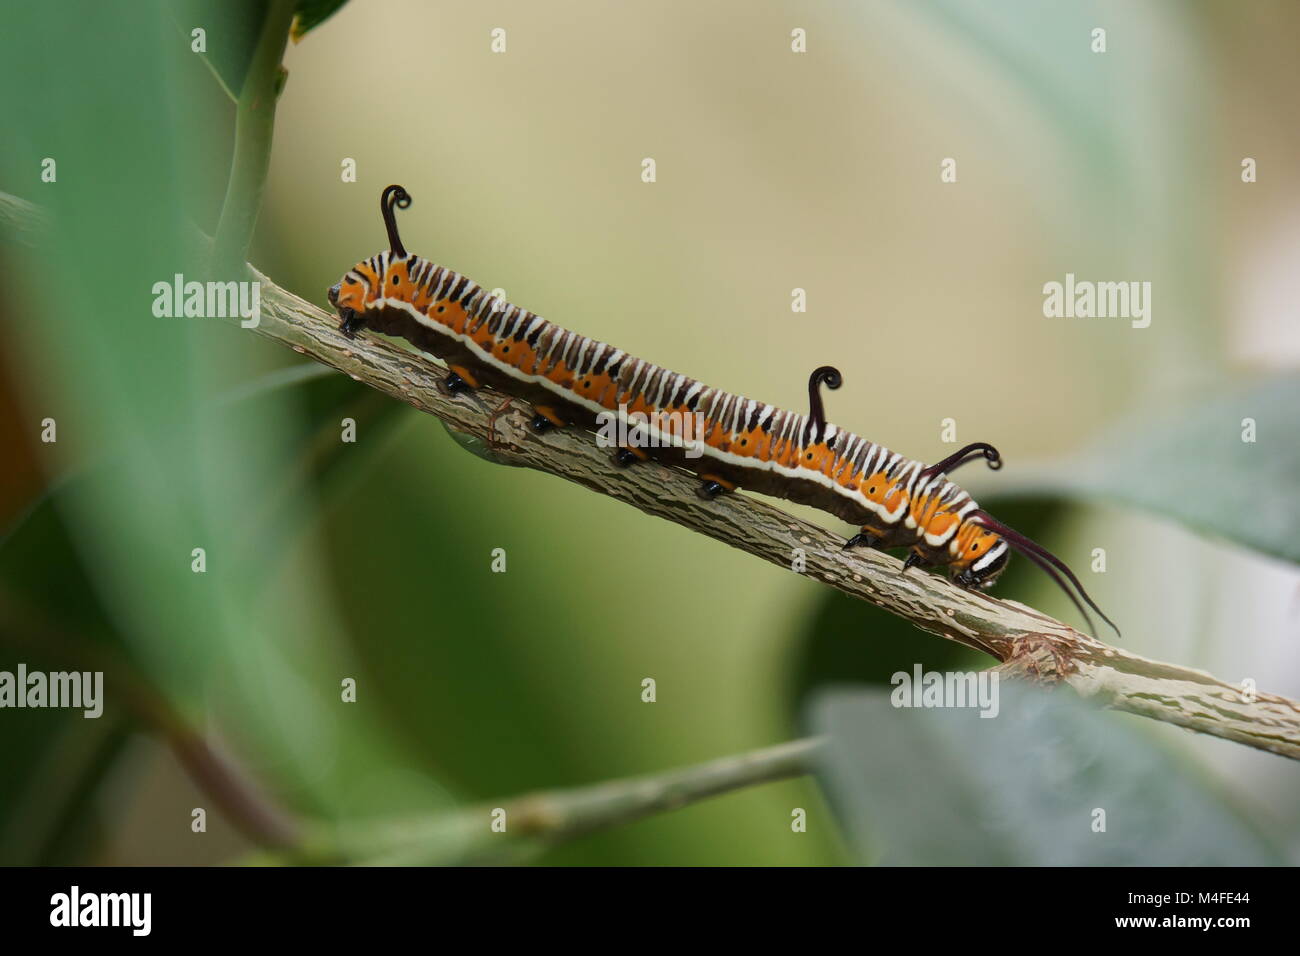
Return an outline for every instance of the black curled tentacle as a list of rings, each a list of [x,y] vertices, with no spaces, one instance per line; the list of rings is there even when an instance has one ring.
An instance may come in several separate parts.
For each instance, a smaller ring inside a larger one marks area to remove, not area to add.
[[[918,476],[918,481],[922,481],[939,474],[953,471],[965,464],[975,456],[976,452],[982,454],[991,470],[1000,470],[1003,465],[1002,457],[996,448],[986,443],[976,442],[967,445],[958,451],[939,462],[923,469]]]
[[[842,374],[833,366],[820,366],[811,373],[808,384],[810,412],[809,417],[812,428],[811,443],[820,441],[825,432],[826,423],[820,388],[823,384],[833,390],[840,388],[843,382]]]
[[[390,250],[395,257],[405,258],[407,253],[401,241],[396,222],[394,207],[405,209],[411,205],[412,199],[409,193],[401,185],[390,185],[384,189],[380,199],[381,213],[386,227]]]

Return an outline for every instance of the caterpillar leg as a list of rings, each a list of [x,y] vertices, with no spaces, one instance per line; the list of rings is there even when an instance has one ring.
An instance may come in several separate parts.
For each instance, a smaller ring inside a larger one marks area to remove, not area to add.
[[[543,433],[555,427],[562,428],[568,424],[551,406],[535,405],[533,409],[535,414],[530,424],[534,432]]]
[[[444,385],[449,393],[454,395],[479,388],[479,383],[476,377],[463,366],[449,366],[450,373],[444,381]]]
[[[931,565],[920,555],[914,551],[910,551],[904,561],[902,571],[904,574],[913,567],[928,567]]]
[[[340,329],[346,337],[353,338],[364,326],[364,314],[346,307],[340,310]]]
[[[615,452],[612,460],[617,467],[624,468],[628,467],[636,463],[648,460],[649,456],[643,449],[627,446],[621,446]]]
[[[979,580],[971,570],[968,568],[952,575],[951,580],[956,586],[965,590],[973,590],[978,589]]]
[[[737,485],[713,474],[704,474],[700,476],[702,481],[696,492],[699,497],[706,500],[711,500],[725,492],[735,492]]]
[[[842,550],[849,550],[853,548],[860,547],[873,548],[879,539],[876,536],[863,529],[847,540]]]

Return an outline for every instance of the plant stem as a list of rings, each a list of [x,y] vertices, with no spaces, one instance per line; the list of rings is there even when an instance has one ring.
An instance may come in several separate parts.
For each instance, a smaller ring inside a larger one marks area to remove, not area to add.
[[[541,792],[487,803],[437,816],[365,826],[334,834],[319,832],[305,841],[306,855],[278,855],[259,862],[362,862],[368,865],[461,865],[521,862],[553,845],[588,834],[627,824],[655,814],[676,810],[718,795],[769,782],[811,774],[825,745],[824,737],[797,740],[670,771],[610,781],[586,787]]]
[[[244,268],[260,208],[270,156],[277,99],[283,83],[281,64],[295,10],[294,0],[271,0],[252,59],[237,100],[235,138],[230,175],[217,229],[212,259],[213,274],[227,275]]]

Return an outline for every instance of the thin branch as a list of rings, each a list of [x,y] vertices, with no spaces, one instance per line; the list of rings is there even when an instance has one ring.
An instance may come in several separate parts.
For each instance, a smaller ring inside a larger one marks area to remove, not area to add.
[[[806,738],[667,772],[608,781],[593,786],[541,792],[434,816],[359,827],[349,832],[321,833],[306,842],[315,849],[285,860],[316,863],[361,861],[370,865],[454,865],[518,862],[551,846],[594,832],[630,823],[655,814],[677,810],[714,796],[769,782],[811,774],[826,742],[823,738]]]
[[[587,434],[568,429],[537,434],[528,429],[530,415],[524,404],[489,390],[452,397],[438,384],[445,373],[431,359],[372,333],[351,341],[338,330],[336,317],[286,291],[253,270],[262,285],[262,319],[254,331],[442,420],[480,446],[494,461],[531,468],[559,476],[767,560],[790,573],[796,550],[804,555],[804,575],[896,614],[923,630],[985,652],[999,660],[1004,674],[1047,684],[1067,684],[1081,696],[1111,708],[1169,723],[1300,760],[1300,704],[1278,695],[1251,693],[1199,670],[1156,661],[1107,645],[1025,605],[958,588],[935,574],[901,573],[902,562],[878,551],[842,551],[842,538],[746,494],[727,495],[705,504],[694,495],[697,480],[685,472],[652,462],[618,470]],[[11,199],[0,194],[0,209]]]
[[[811,773],[825,738],[806,738],[665,773],[605,782],[591,787],[535,794],[504,803],[508,824],[525,835],[554,841],[573,838],[601,829],[633,822],[655,813],[679,809],[699,801],[742,788]]]

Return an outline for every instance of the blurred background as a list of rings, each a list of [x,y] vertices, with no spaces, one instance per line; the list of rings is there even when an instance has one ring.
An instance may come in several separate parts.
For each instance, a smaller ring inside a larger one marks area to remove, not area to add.
[[[959,442],[991,441],[1008,461],[995,475],[974,464],[960,476],[986,507],[1064,557],[1123,630],[1125,649],[1300,697],[1300,399],[1300,142],[1295,3],[1111,2],[455,2],[352,0],[288,48],[251,262],[281,285],[318,304],[345,269],[387,245],[375,203],[385,184],[404,183],[416,200],[401,220],[406,246],[559,323],[726,389],[801,410],[809,370],[831,361],[847,379],[827,400],[831,420],[922,461],[949,454],[940,429],[952,418]],[[0,191],[38,205],[48,219],[40,236],[9,222],[2,256],[0,670],[102,660],[122,679],[99,721],[68,711],[0,710],[0,863],[210,864],[258,860],[259,843],[213,801],[174,746],[181,726],[203,733],[286,812],[343,829],[394,819],[436,820],[456,807],[679,767],[833,728],[837,760],[953,798],[912,803],[907,785],[863,792],[840,773],[756,787],[553,848],[532,859],[563,865],[829,865],[853,862],[1099,862],[1088,846],[1063,857],[988,825],[998,794],[960,785],[971,768],[846,717],[833,702],[869,698],[898,670],[984,667],[992,662],[798,576],[549,476],[496,466],[463,452],[439,423],[227,322],[154,317],[152,283],[202,271],[201,239],[216,230],[233,153],[236,95],[265,13],[264,4],[34,3],[6,14]],[[1300,859],[1300,773],[1292,762],[1124,714],[1077,714],[1090,766],[1159,767],[1162,773],[1101,779],[1082,805],[1173,821],[1157,835],[1128,832],[1130,861],[1293,863]],[[1043,285],[1078,279],[1151,282],[1151,320],[1045,318]],[[1017,561],[995,592],[1081,624],[1052,582]],[[1043,760],[1007,769],[1061,791]],[[338,443],[342,417],[358,421],[357,443]],[[207,833],[191,832],[192,808],[209,808]],[[791,832],[792,808],[808,810],[808,832]],[[357,680],[357,702],[340,702],[340,680]],[[491,573],[492,549],[506,549],[508,572]],[[643,678],[657,681],[657,702],[641,702]],[[207,52],[191,52],[193,28],[205,29]]]

